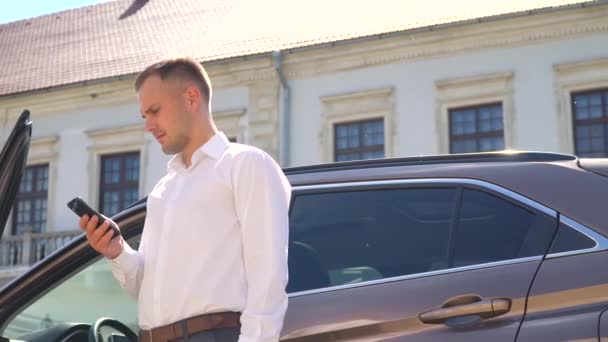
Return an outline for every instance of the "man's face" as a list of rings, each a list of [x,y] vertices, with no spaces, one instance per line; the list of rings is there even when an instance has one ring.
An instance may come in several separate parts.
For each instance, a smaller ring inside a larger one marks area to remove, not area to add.
[[[140,107],[140,111],[145,121],[145,130],[151,133],[161,145],[163,152],[167,154],[176,154],[182,152],[184,148],[188,143],[190,139],[190,116],[184,104],[184,92],[176,82],[168,80],[162,81],[158,75],[152,75],[143,82],[138,92],[138,98]]]

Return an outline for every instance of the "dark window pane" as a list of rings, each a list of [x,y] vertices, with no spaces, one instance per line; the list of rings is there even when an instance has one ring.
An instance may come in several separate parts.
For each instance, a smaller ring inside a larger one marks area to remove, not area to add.
[[[13,209],[13,214],[12,233],[16,235],[22,234],[26,228],[31,229],[35,232],[42,232],[46,227],[47,209],[48,169],[48,165],[37,165],[26,167],[18,189],[17,197]]]
[[[362,123],[363,131],[363,146],[383,145],[384,141],[384,136],[383,121],[376,121],[374,122],[366,122]]]
[[[334,129],[335,134],[334,149],[334,157],[336,161],[343,161],[363,159],[378,158],[384,157],[384,121],[375,119],[365,121],[335,124]]]
[[[32,192],[33,188],[33,182],[34,176],[33,178],[34,170],[31,168],[26,168],[26,169],[23,176],[22,177],[22,183],[20,188],[20,192]]]
[[[122,205],[122,208],[126,208],[127,207],[134,202],[138,200],[138,190],[136,189],[131,189],[127,191],[125,191],[124,196],[124,201]]]
[[[31,203],[28,199],[23,201],[19,201],[17,206],[18,208],[18,223],[22,224],[26,224],[30,222],[31,220]]]
[[[493,195],[481,191],[466,189],[463,195],[463,200],[457,226],[454,260],[453,266],[457,267],[533,256],[544,255],[556,226],[553,219],[547,216],[536,213]]]
[[[120,160],[115,158],[108,158],[103,162],[104,178],[104,183],[109,184],[115,184],[120,182]]]
[[[119,199],[120,193],[117,191],[108,191],[103,194],[103,206],[105,215],[110,216],[111,216],[117,213],[119,209]]]
[[[373,158],[384,158],[385,156],[384,150],[380,150],[382,151],[377,151],[373,152]]]
[[[132,156],[125,160],[126,168],[126,180],[129,181],[138,181],[139,177],[139,155],[135,156]]]
[[[579,106],[575,106],[575,118],[578,120],[584,120],[589,118],[589,116],[588,107]]]
[[[101,163],[102,168],[101,173],[102,175],[100,185],[100,211],[107,216],[111,216],[119,212],[138,199],[139,178],[140,170],[140,156],[138,152],[133,153],[128,153],[103,156]]]
[[[475,139],[465,139],[463,140],[453,141],[452,153],[467,153],[476,152],[477,150],[477,144]]]
[[[405,189],[338,192],[321,194],[297,195],[290,215],[289,280],[288,291],[292,292],[418,273],[445,268],[447,264],[447,252],[449,232],[456,198],[456,189]]]
[[[582,157],[604,157],[608,156],[608,143],[606,135],[608,131],[608,90],[604,89],[584,92],[572,95],[572,105],[574,121],[574,129],[575,153]]]
[[[339,150],[346,149],[348,148],[348,141],[346,137],[338,137],[337,140],[336,144],[337,144],[336,148]]]
[[[490,104],[458,109],[452,109],[449,111],[450,129],[450,147],[451,153],[466,153],[491,151],[504,149],[503,119],[502,114],[502,104]]]
[[[551,254],[564,252],[580,250],[595,247],[595,242],[591,239],[583,234],[568,226],[561,223],[549,253]]]
[[[339,138],[346,138],[348,135],[348,130],[346,125],[341,124],[336,126],[336,137]]]
[[[602,106],[591,106],[590,109],[590,118],[601,118],[603,115],[603,110]]]

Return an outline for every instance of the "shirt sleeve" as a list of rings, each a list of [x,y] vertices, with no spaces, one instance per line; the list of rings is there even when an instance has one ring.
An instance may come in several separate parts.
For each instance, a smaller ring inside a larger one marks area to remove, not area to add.
[[[241,331],[239,342],[263,342],[278,341],[282,328],[288,302],[286,291],[288,276],[287,258],[288,254],[288,211],[291,193],[291,186],[281,169],[271,157],[262,151],[250,151],[236,164],[234,178],[235,204],[242,234],[244,265],[247,284],[246,305],[241,317]]]
[[[123,244],[124,247],[122,252],[115,259],[108,259],[113,274],[120,284],[129,294],[137,299],[138,297],[140,287],[143,276],[143,253],[132,249],[126,241]],[[138,250],[143,250],[141,243]]]

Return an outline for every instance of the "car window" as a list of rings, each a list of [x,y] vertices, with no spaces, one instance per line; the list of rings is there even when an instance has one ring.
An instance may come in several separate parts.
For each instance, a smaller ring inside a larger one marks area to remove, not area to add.
[[[585,235],[570,227],[560,222],[559,228],[550,250],[549,254],[559,253],[580,250],[596,247],[594,246],[596,245],[595,241]]]
[[[472,189],[444,188],[405,188],[397,189],[348,191],[295,194],[290,219],[289,274],[288,292],[295,292],[426,272],[545,254],[556,226],[555,219],[489,193]]]
[[[13,318],[7,325],[3,336],[15,339],[34,332],[47,329],[62,323],[84,323],[93,324],[98,318],[107,317],[117,319],[137,333],[137,310],[136,300],[124,291],[111,273],[109,262],[102,258],[89,265],[64,281],[38,299]],[[137,247],[134,242],[130,241],[131,246]]]
[[[458,267],[535,256],[542,255],[546,253],[553,234],[556,228],[556,220],[544,214],[536,212],[489,193],[471,189],[464,189],[461,208],[456,228],[455,252],[452,267]]]
[[[290,217],[289,276],[288,292],[294,292],[430,271],[437,264],[446,264],[448,239],[457,191],[453,188],[424,188],[413,189],[351,191],[296,195]]]

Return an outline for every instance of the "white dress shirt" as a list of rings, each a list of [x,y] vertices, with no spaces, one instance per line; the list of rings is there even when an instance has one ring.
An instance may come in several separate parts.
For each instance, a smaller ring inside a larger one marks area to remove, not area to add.
[[[147,213],[139,250],[135,251],[127,245],[118,257],[110,261],[114,275],[125,289],[138,299],[138,319],[141,328],[148,329],[161,326],[204,313],[235,311],[242,313],[240,342],[278,341],[288,303],[285,290],[287,282],[288,215],[291,187],[281,169],[271,157],[261,150],[254,147],[231,143],[221,131],[193,154],[191,167],[186,168],[179,153],[168,162],[168,174],[159,181],[147,198]]]

